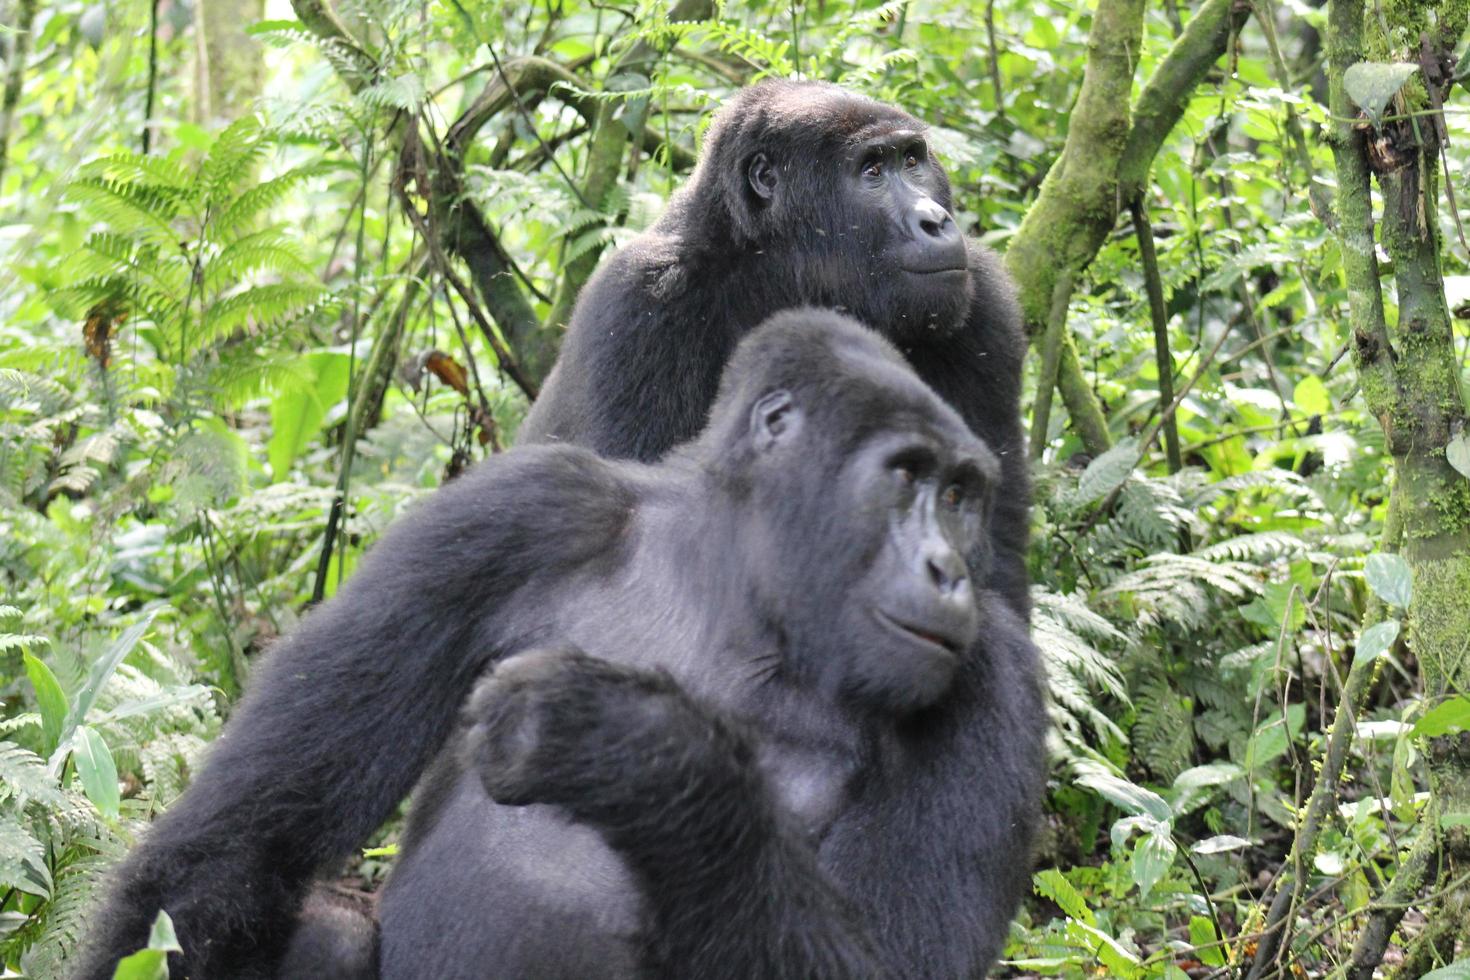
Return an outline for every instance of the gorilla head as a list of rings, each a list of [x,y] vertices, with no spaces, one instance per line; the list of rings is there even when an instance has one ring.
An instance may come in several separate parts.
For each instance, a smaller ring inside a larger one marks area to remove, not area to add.
[[[846,310],[865,322],[881,326],[897,342],[924,331],[953,332],[961,323],[974,289],[968,243],[951,216],[951,189],[943,169],[928,151],[924,125],[905,112],[826,83],[768,81],[741,92],[714,118],[698,169],[672,210],[681,229],[689,228],[680,204],[717,202],[716,212],[704,215],[707,237],[767,256],[762,267],[778,278],[762,287],[787,299],[782,305],[808,303]]]
[[[730,363],[705,436],[693,448],[719,476],[738,522],[750,587],[767,621],[779,624],[798,662],[785,665],[834,693],[889,710],[909,710],[929,705],[945,691],[960,656],[977,638],[980,614],[970,582],[985,580],[985,568],[974,567],[985,555],[988,502],[1000,468],[990,450],[922,383],[889,344],[828,311],[796,310],[778,315],[744,341]]]

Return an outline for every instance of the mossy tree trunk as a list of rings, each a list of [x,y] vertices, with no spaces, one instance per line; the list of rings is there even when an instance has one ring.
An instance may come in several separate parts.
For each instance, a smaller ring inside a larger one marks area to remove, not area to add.
[[[1065,274],[1077,281],[1115,227],[1121,208],[1142,193],[1153,158],[1182,115],[1192,93],[1218,59],[1250,10],[1236,0],[1205,0],[1134,101],[1131,96],[1145,10],[1142,0],[1099,0],[1090,35],[1088,62],[1063,147],[1006,253],[1007,266],[1018,283],[1027,333],[1034,341],[1044,334],[1056,284]],[[1101,406],[1086,382],[1071,335],[1063,332],[1055,382],[1070,415],[1072,426],[1090,453],[1101,453],[1112,442]]]
[[[1348,293],[1352,348],[1364,399],[1382,426],[1394,466],[1396,510],[1402,522],[1400,551],[1413,573],[1412,599],[1407,618],[1407,640],[1418,661],[1427,707],[1470,689],[1470,478],[1450,465],[1446,449],[1466,431],[1467,409],[1439,263],[1442,247],[1439,225],[1439,130],[1432,114],[1387,121],[1378,132],[1362,121],[1343,83],[1346,69],[1361,61],[1399,61],[1420,64],[1420,70],[1401,91],[1402,109],[1422,113],[1449,89],[1449,53],[1466,28],[1467,3],[1410,2],[1387,5],[1372,17],[1364,17],[1364,0],[1331,0],[1327,38],[1334,153],[1338,187],[1336,210]],[[1421,841],[1403,861],[1397,877],[1376,903],[1345,973],[1352,978],[1371,977],[1404,910],[1422,892],[1470,871],[1470,731],[1430,739],[1427,752],[1431,797],[1420,829]],[[1380,242],[1392,260],[1398,310],[1395,324],[1388,323],[1375,247]],[[1465,894],[1440,894],[1429,918],[1464,915]],[[1369,139],[1401,148],[1399,153],[1369,156]],[[1375,226],[1370,183],[1377,179],[1383,211]]]

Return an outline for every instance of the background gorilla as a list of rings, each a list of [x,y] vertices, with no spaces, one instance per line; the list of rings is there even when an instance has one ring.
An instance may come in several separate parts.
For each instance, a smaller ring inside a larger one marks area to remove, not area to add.
[[[1025,626],[990,593],[975,594],[964,557],[981,555],[997,463],[957,416],[922,386],[888,345],[842,318],[807,311],[779,316],[739,347],[705,435],[657,469],[604,465],[631,504],[624,530],[526,634],[566,647],[517,657],[499,670],[471,707],[473,771],[445,761],[420,799],[381,908],[384,978],[514,977],[973,977],[992,961],[1030,872],[1025,859],[1039,786],[1042,716]],[[946,841],[945,868],[923,860],[929,837]],[[491,801],[557,804],[516,812]],[[924,784],[944,774],[938,797]]]
[[[831,314],[800,311],[753,335],[733,359],[721,404],[705,437],[658,467],[605,461],[578,447],[527,447],[485,463],[396,524],[335,598],[311,614],[264,664],[195,782],[124,865],[81,976],[108,977],[114,957],[140,945],[159,906],[171,912],[187,954],[178,976],[272,976],[313,872],[349,854],[384,818],[448,733],[464,693],[496,658],[550,643],[572,643],[621,665],[547,652],[520,661],[476,702],[476,777],[445,761],[425,788],[384,906],[384,971],[395,976],[624,976],[667,969],[685,976],[975,976],[994,957],[1030,872],[1026,859],[1042,777],[1042,710],[1033,649],[1015,612],[981,588],[985,511],[997,468],[988,451],[877,336]],[[538,806],[509,811],[488,802],[481,774],[501,801],[558,803],[581,823],[569,824]]]
[[[991,531],[996,550],[991,582],[1024,617],[1029,613],[1029,579],[1025,565],[1029,519],[1029,476],[1020,423],[1020,382],[1025,343],[1011,284],[992,253],[966,240],[950,216],[951,196],[947,176],[926,145],[923,124],[906,113],[825,83],[768,81],[743,91],[718,113],[706,138],[700,164],[653,227],[606,262],[582,291],[556,365],[522,429],[522,442],[559,439],[585,445],[607,456],[652,460],[702,430],[724,364],[742,336],[775,311],[807,303],[846,311],[891,339],[918,373],[1000,457],[1003,482]]]

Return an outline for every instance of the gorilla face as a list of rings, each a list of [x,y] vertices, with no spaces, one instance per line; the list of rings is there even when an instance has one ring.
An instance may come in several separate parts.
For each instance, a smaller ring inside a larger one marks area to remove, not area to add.
[[[966,564],[983,562],[991,491],[1000,471],[995,457],[936,396],[893,364],[862,363],[861,372],[827,371],[830,377],[795,394],[788,388],[764,391],[751,400],[750,417],[755,493],[746,520],[753,531],[749,567],[759,569],[771,619],[780,624],[793,670],[842,699],[883,711],[905,713],[931,705],[945,694],[961,659],[975,644],[982,624],[972,582],[983,581],[986,569]],[[854,434],[834,446],[833,431]]]
[[[792,281],[788,289],[799,301],[846,310],[900,343],[925,331],[951,332],[961,323],[973,291],[967,242],[950,214],[950,190],[943,169],[930,155],[922,124],[905,113],[831,86],[770,83],[744,96],[752,104],[738,122],[719,126],[712,134],[708,168],[734,166],[742,187],[726,196],[738,229]]]
[[[984,513],[996,466],[988,451],[968,438],[960,443],[937,440],[930,433],[895,431],[875,436],[854,455],[841,483],[847,497],[846,511],[859,515],[862,524],[851,531],[868,542],[866,567],[854,569],[856,580],[843,600],[837,624],[828,624],[827,667],[841,673],[836,683],[846,696],[882,709],[905,712],[933,704],[947,689],[961,657],[973,646],[981,625],[972,586],[973,572],[962,557],[973,553],[984,532]]]

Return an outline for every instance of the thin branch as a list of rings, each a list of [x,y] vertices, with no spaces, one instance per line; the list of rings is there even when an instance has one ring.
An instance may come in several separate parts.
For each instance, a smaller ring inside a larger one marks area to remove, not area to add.
[[[1173,364],[1168,335],[1168,319],[1153,233],[1143,196],[1139,195],[1129,202],[1143,269],[1154,336],[1160,407],[1167,406],[1173,401]],[[1165,421],[1163,431],[1165,439],[1168,469],[1171,474],[1178,472],[1182,466],[1179,436],[1175,418],[1171,414]]]

